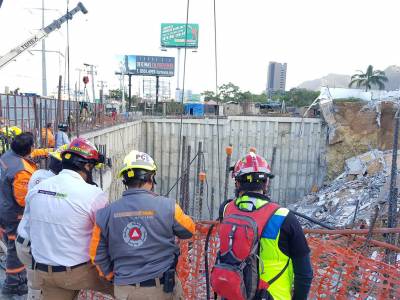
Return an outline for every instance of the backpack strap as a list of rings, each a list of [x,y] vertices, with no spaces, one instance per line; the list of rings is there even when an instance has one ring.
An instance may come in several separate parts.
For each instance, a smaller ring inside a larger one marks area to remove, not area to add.
[[[235,214],[236,215],[242,215],[250,217],[257,223],[258,231],[258,239],[260,239],[265,226],[269,222],[271,218],[280,207],[277,203],[272,202],[268,202],[260,208],[250,211],[241,210],[236,204],[233,200],[237,200],[235,199],[228,201],[224,207],[226,207],[225,211],[222,210],[222,213],[225,213],[225,215]],[[240,203],[246,203],[247,201],[245,200]],[[221,207],[220,212],[221,214]]]
[[[271,285],[272,284],[281,277],[288,267],[289,266],[290,258],[289,258],[286,263],[282,270],[276,275],[273,278],[266,282],[267,281],[263,281],[260,277],[259,282],[258,290],[267,290]]]
[[[290,259],[290,257],[287,261],[287,262],[284,267],[278,274],[268,281],[268,284],[269,286],[282,276],[283,273],[285,272],[289,265]]]
[[[224,213],[226,205],[233,201],[234,200],[236,199],[228,199],[224,201],[223,201],[219,208],[218,221],[220,221],[221,222],[224,216]]]
[[[264,229],[267,225],[276,212],[281,206],[277,204],[272,202],[269,202],[257,210],[252,212],[255,216],[254,219],[257,223],[259,232],[258,233],[258,239],[261,239],[262,233]]]

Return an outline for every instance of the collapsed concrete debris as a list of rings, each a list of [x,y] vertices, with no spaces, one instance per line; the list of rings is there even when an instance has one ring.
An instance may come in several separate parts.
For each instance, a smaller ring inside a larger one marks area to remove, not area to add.
[[[346,160],[345,165],[346,171],[339,176],[329,184],[321,188],[318,192],[309,194],[297,203],[293,204],[290,208],[294,210],[314,218],[327,224],[333,227],[348,227],[363,228],[369,225],[377,205],[379,208],[379,219],[383,221],[387,212],[387,202],[389,190],[391,161],[392,151],[383,152],[378,150],[373,150],[368,152]],[[307,227],[319,227],[307,221],[300,220]],[[379,228],[385,224],[378,225]]]

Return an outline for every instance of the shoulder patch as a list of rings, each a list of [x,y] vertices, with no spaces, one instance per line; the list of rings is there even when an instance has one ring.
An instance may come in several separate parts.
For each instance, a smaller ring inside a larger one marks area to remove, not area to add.
[[[275,215],[283,216],[287,216],[289,212],[289,209],[288,209],[284,207],[280,207],[275,213]]]
[[[43,194],[51,196],[58,198],[66,198],[67,194],[59,193],[54,192],[45,190],[38,190],[39,195],[40,194]]]
[[[56,194],[58,193],[44,190],[39,190],[38,192],[39,194],[43,194],[52,196],[56,196]]]
[[[289,211],[288,209],[284,208],[279,208],[271,218],[264,229],[261,236],[263,238],[272,239],[276,239],[279,233],[281,227]]]

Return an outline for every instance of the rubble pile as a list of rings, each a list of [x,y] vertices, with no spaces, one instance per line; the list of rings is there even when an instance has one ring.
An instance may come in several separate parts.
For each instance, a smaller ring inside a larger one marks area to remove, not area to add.
[[[290,208],[294,210],[316,219],[333,227],[348,227],[363,228],[369,225],[377,204],[379,208],[379,219],[384,220],[387,213],[387,202],[389,190],[391,162],[392,151],[383,152],[378,150],[373,150],[349,159],[345,161],[345,171],[328,185],[321,188],[318,192],[309,194],[297,203],[293,204]],[[317,225],[305,220],[299,220],[307,227],[318,227]]]
[[[397,110],[397,104],[393,100],[383,101],[357,101],[353,99],[332,100],[327,94],[320,101],[321,112],[329,130],[329,146],[327,149],[326,159],[328,168],[327,176],[331,181],[343,172],[345,161],[351,157],[364,153],[372,149],[388,150],[392,149],[393,143],[394,116]]]

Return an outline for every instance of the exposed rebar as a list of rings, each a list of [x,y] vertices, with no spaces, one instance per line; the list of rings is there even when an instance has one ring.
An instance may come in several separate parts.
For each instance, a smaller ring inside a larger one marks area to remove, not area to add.
[[[399,106],[394,117],[395,121],[394,133],[393,140],[392,161],[391,172],[390,187],[388,204],[388,227],[392,228],[396,227],[397,223],[397,199],[398,195],[397,182],[397,158],[398,146],[399,124],[399,111],[400,107]],[[387,257],[389,264],[394,264],[396,261],[396,257],[394,253],[387,253],[388,257]],[[396,235],[392,234],[388,234],[387,238],[387,242],[394,245],[396,243],[395,238],[396,240]]]

